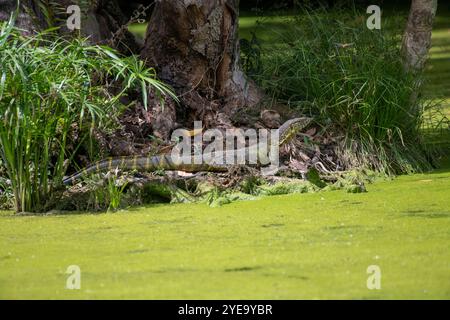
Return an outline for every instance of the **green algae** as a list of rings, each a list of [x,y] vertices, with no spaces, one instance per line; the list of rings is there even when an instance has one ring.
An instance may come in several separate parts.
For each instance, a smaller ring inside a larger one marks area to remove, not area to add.
[[[411,175],[367,185],[368,193],[350,193],[360,185],[340,180],[324,189],[336,191],[301,194],[302,186],[264,185],[252,182],[233,195],[218,191],[209,193],[203,203],[187,204],[156,204],[114,213],[18,217],[9,212],[0,212],[0,298],[98,299],[102,298],[171,299],[406,299],[450,299],[450,172],[437,171],[433,173]],[[448,28],[434,26],[430,63],[427,72],[426,95],[435,98],[444,99],[443,110],[450,116],[447,63],[449,38]],[[66,290],[67,266],[76,264],[81,267],[81,290]],[[382,271],[381,290],[369,290],[366,286],[368,265],[378,265]],[[154,201],[174,201],[174,188],[165,189],[154,186],[146,191]],[[240,17],[242,37],[250,37],[256,21],[255,17]],[[282,17],[273,21],[274,27],[283,28]],[[145,34],[145,26],[137,26],[141,34]],[[296,187],[298,194],[283,195],[295,192]]]
[[[434,173],[403,176],[391,181],[377,182],[367,186],[369,192],[356,194],[338,191],[272,196],[253,201],[233,202],[224,206],[212,208],[206,204],[176,204],[154,205],[113,213],[18,217],[6,211],[0,215],[0,298],[71,298],[228,299],[300,299],[323,299],[330,298],[345,299],[450,298],[450,172],[440,171]],[[369,290],[366,286],[368,265],[379,265],[382,273],[382,290]],[[69,265],[78,265],[81,269],[81,290],[69,290],[65,288],[68,275],[64,273]]]

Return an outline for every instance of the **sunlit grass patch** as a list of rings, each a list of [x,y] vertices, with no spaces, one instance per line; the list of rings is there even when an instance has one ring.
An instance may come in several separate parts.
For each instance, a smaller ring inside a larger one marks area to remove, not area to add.
[[[128,26],[128,30],[131,32],[140,39],[144,39],[145,37],[146,30],[147,26],[147,23],[143,23],[141,24],[132,24]]]

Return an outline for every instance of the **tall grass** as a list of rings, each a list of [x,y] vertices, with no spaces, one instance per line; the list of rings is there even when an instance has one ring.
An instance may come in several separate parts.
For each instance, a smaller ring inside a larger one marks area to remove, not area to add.
[[[315,117],[322,126],[333,132],[334,136],[342,136],[337,152],[346,166],[363,166],[389,173],[407,172],[429,168],[429,161],[421,136],[420,128],[422,124],[424,107],[419,101],[412,101],[413,89],[419,75],[412,75],[404,72],[400,54],[400,43],[404,22],[401,18],[394,19],[383,17],[382,30],[369,30],[366,26],[367,14],[337,10],[332,11],[317,10],[303,12],[285,23],[285,31],[273,35],[271,44],[264,45],[261,53],[262,71],[253,78],[268,92],[272,99]]]
[[[174,96],[172,91],[165,85],[157,80],[154,70],[146,68],[136,57],[121,58],[113,50],[106,47],[88,45],[84,40],[76,39],[70,41],[42,34],[26,38],[22,37],[14,27],[14,17],[8,22],[0,25],[0,152],[14,196],[15,210],[39,212],[50,208],[62,184],[62,180],[75,152],[85,137],[80,137],[76,145],[68,148],[71,129],[75,125],[88,135],[94,127],[101,128],[107,126],[113,115],[119,111],[119,100],[129,88],[137,87],[142,89],[145,105],[147,101],[147,89],[152,88],[159,94]],[[107,91],[107,86],[115,88]]]

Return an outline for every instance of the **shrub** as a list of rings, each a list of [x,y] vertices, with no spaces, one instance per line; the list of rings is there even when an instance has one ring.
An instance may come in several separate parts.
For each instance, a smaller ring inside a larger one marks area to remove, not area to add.
[[[46,34],[41,34],[29,37],[22,37],[14,27],[14,17],[0,26],[0,154],[4,163],[14,196],[15,210],[39,212],[48,210],[62,185],[62,180],[77,148],[82,141],[87,138],[92,129],[106,127],[120,107],[119,98],[123,96],[127,90],[136,86],[142,89],[145,105],[147,102],[147,88],[152,88],[158,94],[174,96],[172,91],[165,85],[157,80],[154,70],[146,68],[137,57],[119,57],[115,51],[106,47],[89,45],[85,40],[79,39],[67,40]],[[89,130],[80,130],[88,135],[78,138],[78,145],[67,149],[71,128],[75,125]],[[108,90],[107,86],[114,86],[114,90]]]
[[[271,36],[271,43],[263,45],[261,55],[262,71],[253,78],[263,87],[271,98],[303,113],[311,115],[325,128],[334,132],[334,136],[342,136],[338,150],[342,160],[348,167],[363,166],[389,173],[407,172],[429,168],[429,163],[420,130],[423,120],[424,106],[418,101],[411,99],[415,85],[421,76],[404,73],[400,52],[400,44],[402,29],[405,23],[401,19],[383,17],[382,30],[369,30],[366,26],[365,14],[338,10],[334,11],[317,10],[304,12],[285,22],[285,31]],[[260,24],[264,29],[264,21]]]

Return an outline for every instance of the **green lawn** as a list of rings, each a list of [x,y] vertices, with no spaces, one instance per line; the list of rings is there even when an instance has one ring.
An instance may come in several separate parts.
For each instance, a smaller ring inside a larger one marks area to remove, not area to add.
[[[364,194],[351,194],[338,191],[312,194],[268,197],[261,200],[238,202],[213,209],[201,204],[155,206],[112,214],[87,215],[83,214],[37,217],[16,217],[7,212],[0,216],[0,298],[83,298],[220,299],[317,299],[333,298],[342,299],[417,298],[450,298],[450,173],[443,172],[424,175],[405,176],[393,181],[377,183],[368,187],[369,192]],[[65,269],[70,265],[78,265],[81,269],[81,290],[67,290]],[[368,290],[366,286],[368,265],[379,265],[382,275],[381,290]]]
[[[448,12],[444,13],[444,7],[440,13],[438,10],[438,15],[435,22],[432,37],[432,46],[430,50],[430,62],[427,68],[426,73],[427,82],[425,88],[425,96],[432,98],[442,100],[442,104],[444,112],[450,118],[450,22],[450,13]]]
[[[323,299],[330,298],[345,299],[450,298],[450,171],[439,171],[432,173],[399,177],[393,181],[379,182],[368,186],[368,194],[351,194],[341,191],[270,197],[254,201],[237,202],[218,208],[211,208],[201,204],[160,205],[107,214],[81,214],[20,217],[8,212],[0,213],[0,298],[51,298],[64,298],[233,299]],[[450,98],[450,31],[440,17],[434,33],[427,94],[432,98]],[[78,265],[81,269],[81,290],[65,289],[68,265]],[[371,264],[381,267],[381,290],[370,290],[366,287],[367,269]],[[241,29],[248,34],[255,18],[241,18]]]

